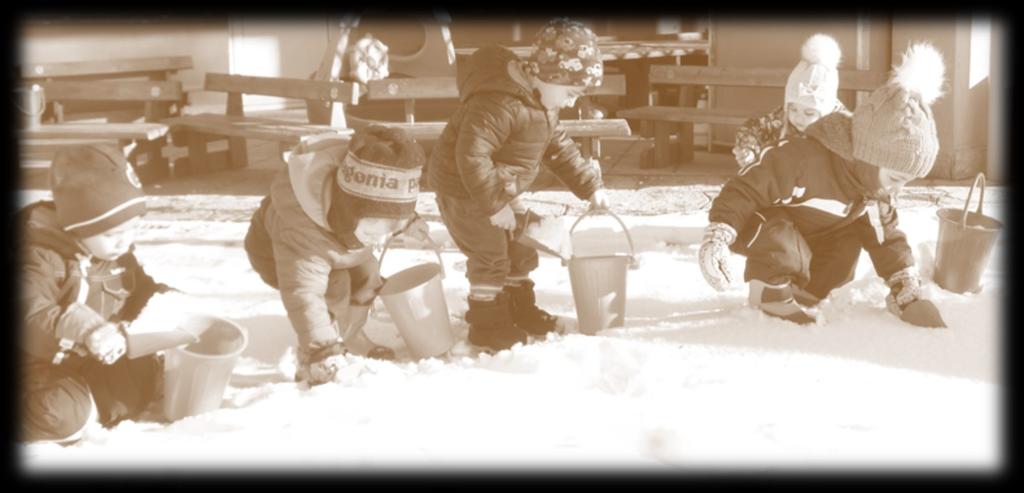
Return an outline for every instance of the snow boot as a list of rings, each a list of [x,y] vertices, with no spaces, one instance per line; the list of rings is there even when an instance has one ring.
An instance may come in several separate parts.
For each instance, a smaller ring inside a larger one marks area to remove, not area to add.
[[[815,323],[816,319],[805,307],[800,305],[794,297],[792,285],[788,282],[778,285],[771,285],[758,280],[751,280],[750,285],[749,303],[769,315],[803,325]]]
[[[519,328],[534,336],[543,336],[558,329],[558,318],[536,306],[534,289],[535,283],[529,279],[514,285],[505,285],[503,290],[508,296],[513,320]]]
[[[468,299],[469,308],[465,315],[465,319],[469,326],[468,339],[471,344],[496,350],[501,350],[510,348],[517,343],[527,343],[529,334],[516,326],[511,317],[509,302],[506,293],[498,293],[495,299],[486,301],[480,300]]]

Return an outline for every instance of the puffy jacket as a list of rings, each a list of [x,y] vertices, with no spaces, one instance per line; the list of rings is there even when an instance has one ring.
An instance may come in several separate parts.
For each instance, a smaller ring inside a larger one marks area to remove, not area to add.
[[[775,207],[786,208],[799,231],[810,240],[849,226],[857,228],[864,248],[868,251],[878,274],[884,278],[904,268],[914,265],[914,259],[904,233],[898,229],[898,216],[889,193],[880,187],[877,167],[852,159],[851,117],[843,113],[833,113],[822,118],[807,128],[807,137],[781,141],[779,146],[766,152],[760,162],[747,168],[726,183],[712,204],[708,221],[727,223],[739,233],[758,210]]]
[[[144,270],[131,250],[114,261],[102,260],[88,255],[71,236],[58,226],[53,202],[41,201],[27,206],[18,213],[16,220],[22,232],[19,254],[20,305],[22,326],[22,347],[31,357],[51,361],[60,350],[61,339],[84,345],[87,334],[104,323],[133,320],[153,293],[168,287],[155,282]]]
[[[335,339],[337,335],[329,314],[326,293],[331,272],[337,270],[362,269],[375,272],[378,264],[369,247],[349,249],[329,227],[328,213],[333,196],[335,171],[348,148],[344,145],[303,154],[292,154],[288,161],[288,167],[277,174],[272,182],[270,192],[254,215],[251,229],[265,228],[265,238],[258,230],[255,236],[266,239],[246,243],[250,258],[257,257],[272,259],[275,270],[276,284],[290,321],[302,343]],[[260,272],[266,281],[267,273]]]
[[[602,185],[599,173],[580,153],[559,123],[557,110],[547,111],[532,88],[516,54],[498,45],[478,49],[465,63],[465,70],[458,72],[457,83],[461,103],[449,120],[432,152],[428,165],[429,184],[437,193],[460,198],[471,198],[489,215],[494,214],[515,197],[528,189],[538,174],[542,162],[579,198],[586,200]]]

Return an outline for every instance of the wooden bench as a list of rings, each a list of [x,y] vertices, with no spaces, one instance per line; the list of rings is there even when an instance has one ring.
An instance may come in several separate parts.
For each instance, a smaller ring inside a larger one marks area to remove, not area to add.
[[[647,121],[653,123],[654,148],[651,161],[641,163],[641,167],[663,167],[692,161],[694,153],[693,138],[693,123],[742,125],[749,118],[761,115],[764,111],[754,111],[743,109],[711,109],[690,107],[695,103],[693,90],[702,86],[723,86],[784,88],[791,69],[739,68],[694,66],[656,65],[650,67],[649,81],[653,89],[656,85],[671,85],[680,86],[680,104],[676,106],[666,104],[634,108],[617,112],[619,117]],[[885,83],[889,75],[882,72],[850,70],[839,70],[839,90],[871,91]],[[678,134],[678,145],[671,145],[671,136],[674,132]]]
[[[421,78],[394,78],[372,81],[367,84],[366,101],[388,101],[403,100],[405,105],[405,123],[379,122],[374,123],[403,128],[417,140],[436,140],[447,122],[416,122],[415,107],[416,100],[458,99],[459,95],[455,77],[423,77]],[[612,136],[630,136],[630,129],[624,120],[612,119],[564,119],[560,121],[570,137],[580,140],[583,154],[587,157],[600,155],[600,138]],[[625,94],[625,78],[621,75],[610,75],[605,77],[602,85],[588,90],[586,98],[603,95],[621,96]],[[368,123],[352,119],[353,127]]]
[[[331,124],[312,124],[307,121],[294,121],[246,116],[243,106],[243,94],[271,96],[293,99],[331,102],[336,105],[358,103],[358,84],[314,80],[207,73],[205,77],[204,91],[227,92],[227,107],[224,115],[207,113],[169,118],[162,121],[171,126],[171,139],[175,144],[186,144],[188,159],[175,162],[176,175],[180,164],[182,173],[211,171],[219,169],[245,167],[248,161],[246,141],[251,139],[277,142],[282,152],[312,136],[328,133],[349,134],[353,131],[331,119]],[[227,139],[226,156],[210,148]]]
[[[116,142],[129,149],[135,149],[129,156],[144,182],[151,182],[167,176],[168,168],[163,152],[167,127],[157,122],[169,116],[177,115],[186,103],[186,96],[180,81],[168,79],[179,71],[193,68],[190,56],[155,57],[90,61],[24,64],[19,67],[22,84],[42,86],[50,118],[39,128],[26,129],[21,132],[23,148],[50,153],[55,147],[93,142]],[[65,111],[76,105],[82,106],[82,111]]]

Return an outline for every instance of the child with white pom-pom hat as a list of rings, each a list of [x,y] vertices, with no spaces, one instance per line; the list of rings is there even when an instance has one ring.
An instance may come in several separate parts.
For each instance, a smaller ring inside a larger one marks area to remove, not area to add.
[[[852,115],[833,112],[806,128],[807,138],[794,140],[766,152],[759,164],[729,180],[711,206],[707,230],[698,256],[704,277],[715,289],[726,290],[732,279],[726,260],[730,249],[747,257],[744,280],[750,283],[750,303],[770,315],[800,323],[813,323],[815,319],[807,309],[852,278],[862,249],[867,250],[877,273],[890,289],[885,305],[896,315],[914,325],[932,327],[945,325],[933,303],[923,299],[911,249],[903,232],[898,229],[898,217],[891,198],[910,179],[927,176],[933,166],[940,146],[930,105],[940,96],[944,70],[942,56],[929,43],[911,46],[887,83],[874,91]]]
[[[785,89],[784,104],[765,115],[747,120],[737,131],[733,154],[742,171],[759,161],[765,151],[795,136],[802,136],[807,126],[824,116],[837,111],[849,112],[837,98],[838,84],[838,64],[841,57],[841,51],[836,41],[830,36],[820,33],[807,38],[801,49],[801,60],[789,75]]]

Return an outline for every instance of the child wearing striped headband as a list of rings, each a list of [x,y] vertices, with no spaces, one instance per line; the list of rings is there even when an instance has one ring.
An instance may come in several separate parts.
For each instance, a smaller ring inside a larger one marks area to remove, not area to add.
[[[133,322],[155,293],[170,291],[168,286],[156,283],[141,267],[133,252],[133,236],[147,207],[140,182],[121,151],[111,145],[73,146],[56,153],[50,169],[50,186],[53,198],[28,205],[17,213],[17,222],[22,240],[19,259],[21,347],[20,372],[21,440],[28,441],[70,442],[76,440],[91,421],[109,427],[124,419],[134,419],[158,398],[163,362],[153,355],[131,359],[122,356],[127,352],[126,326]]]
[[[265,282],[279,291],[290,321],[298,337],[296,381],[316,385],[332,381],[345,362],[344,355],[350,351],[384,359],[394,358],[393,351],[381,346],[365,348],[372,344],[362,331],[366,310],[381,286],[378,260],[370,249],[391,234],[404,228],[424,230],[425,224],[414,219],[421,171],[425,158],[422,148],[402,130],[372,125],[355,133],[350,142],[330,138],[298,149],[287,158],[288,166],[275,177],[269,193],[253,216],[244,244],[251,265]]]

